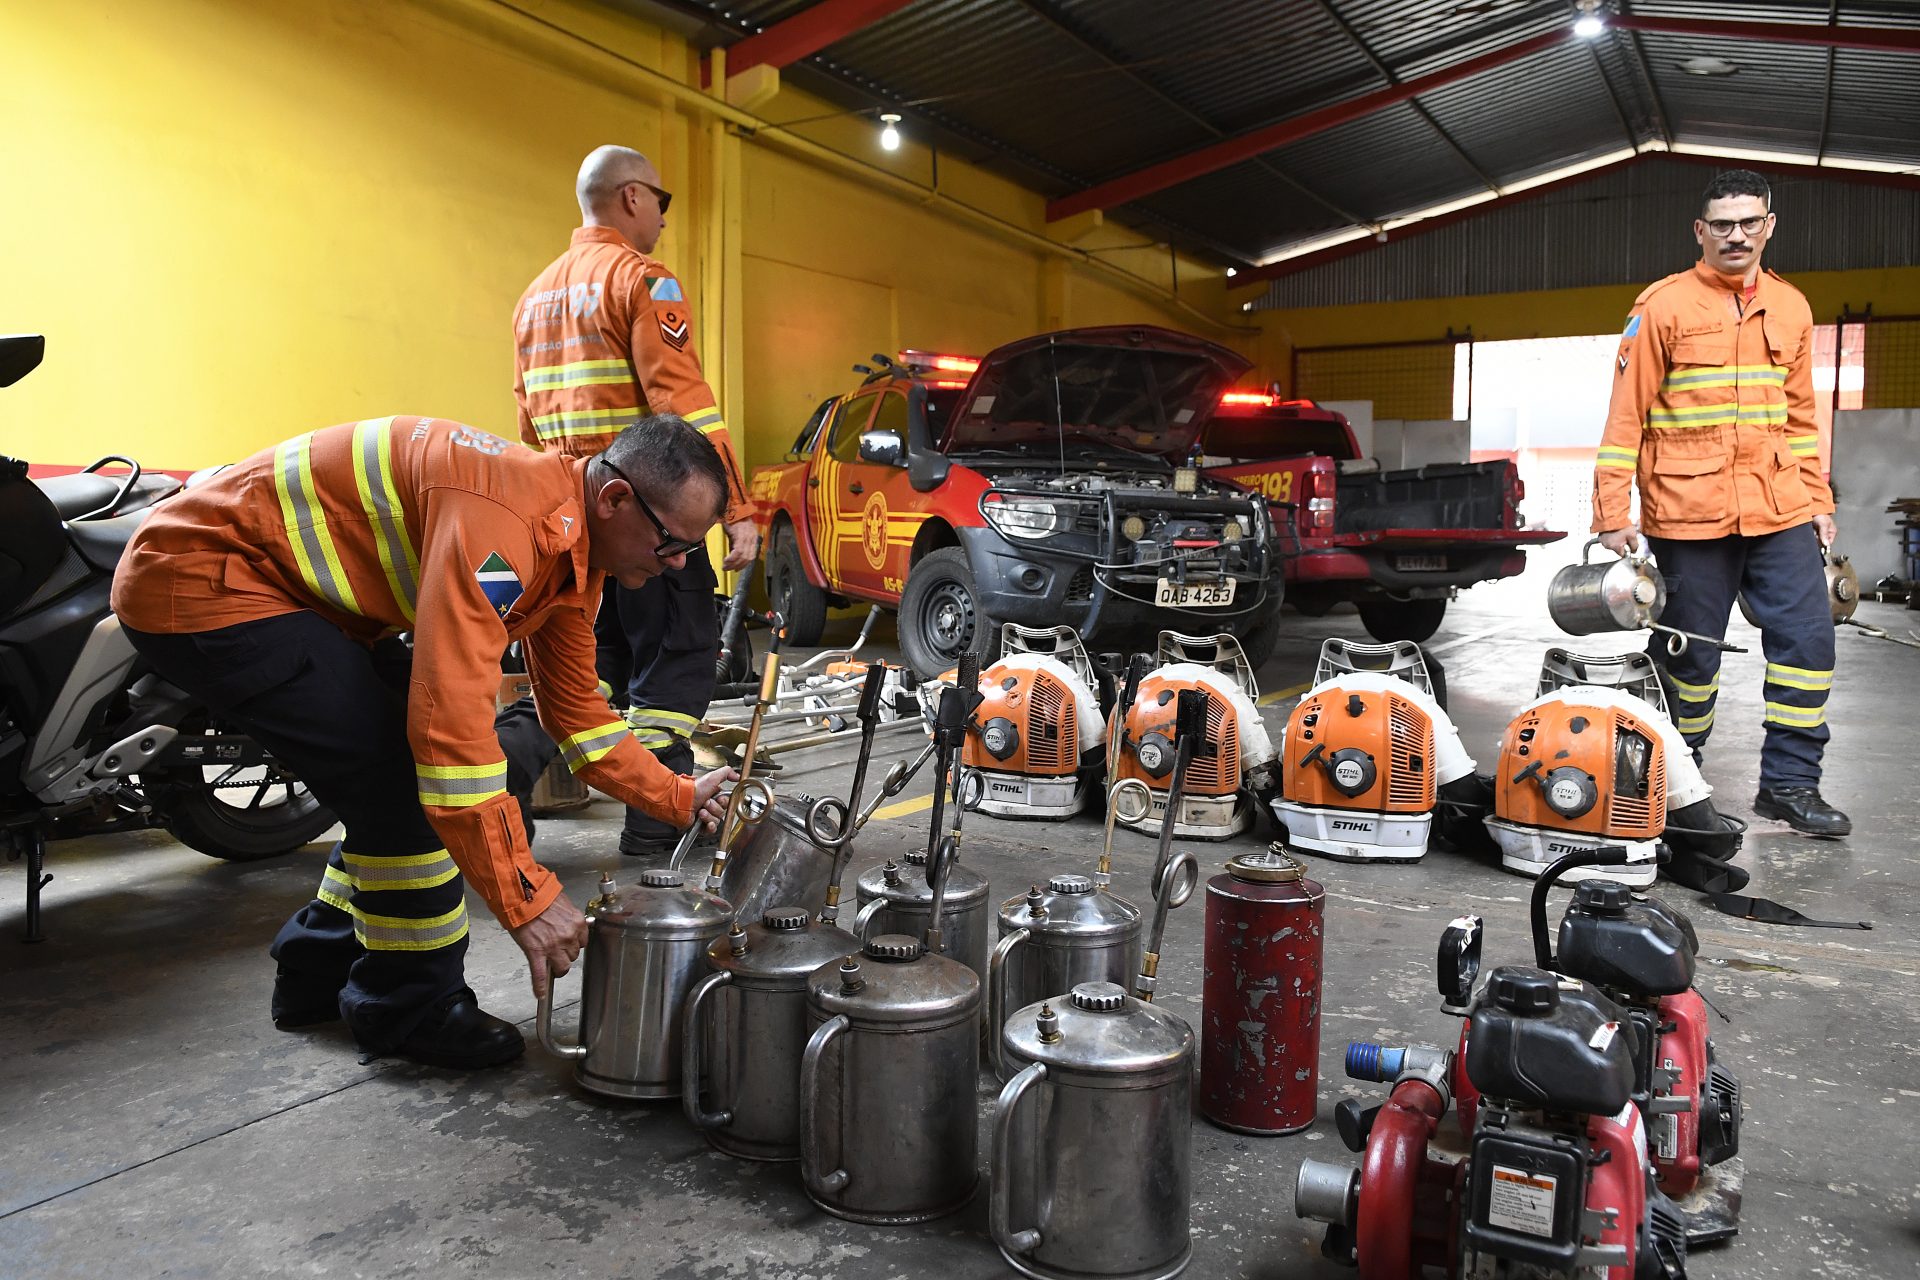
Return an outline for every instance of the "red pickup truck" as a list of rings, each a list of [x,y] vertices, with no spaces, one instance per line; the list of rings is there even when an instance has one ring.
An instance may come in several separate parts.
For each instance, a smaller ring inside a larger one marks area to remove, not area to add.
[[[1387,471],[1362,454],[1347,418],[1312,401],[1290,400],[1265,392],[1231,391],[1203,429],[1201,446],[1206,474],[1245,486],[1268,499],[1277,532],[1289,603],[1310,616],[1320,616],[1341,600],[1355,602],[1365,629],[1377,639],[1426,641],[1439,628],[1449,600],[1462,586],[1516,575],[1524,569],[1526,547],[1564,539],[1563,532],[1522,529],[1519,507],[1525,491],[1513,462],[1450,463]]]
[[[1193,336],[1147,326],[1112,326],[1037,335],[1006,344],[978,359],[918,352],[875,357],[860,387],[820,404],[782,464],[756,468],[749,485],[765,540],[768,593],[796,645],[816,642],[829,605],[863,601],[898,610],[901,650],[923,676],[950,669],[964,652],[991,659],[1004,621],[1034,626],[1072,625],[1091,646],[1150,648],[1159,629],[1236,634],[1256,667],[1273,650],[1283,586],[1269,504],[1233,480],[1209,476],[1191,464],[1199,434],[1247,363],[1239,354]]]

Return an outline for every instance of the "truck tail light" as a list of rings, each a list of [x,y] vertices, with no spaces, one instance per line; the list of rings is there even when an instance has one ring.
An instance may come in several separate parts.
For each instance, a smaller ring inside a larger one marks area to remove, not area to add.
[[[1333,533],[1335,501],[1336,478],[1330,469],[1315,468],[1308,472],[1304,509],[1303,531],[1311,535],[1324,535]]]
[[[1524,499],[1526,490],[1517,468],[1510,468],[1507,479],[1505,520],[1507,529],[1516,529],[1521,527],[1521,504]]]

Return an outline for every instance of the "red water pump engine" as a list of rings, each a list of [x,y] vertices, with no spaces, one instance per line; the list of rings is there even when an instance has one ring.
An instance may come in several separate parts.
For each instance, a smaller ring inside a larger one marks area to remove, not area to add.
[[[1330,1224],[1322,1252],[1358,1267],[1362,1280],[1416,1280],[1427,1267],[1474,1280],[1597,1277],[1613,1280],[1674,1280],[1685,1275],[1687,1220],[1658,1184],[1641,1107],[1635,1106],[1641,1031],[1627,1010],[1594,983],[1541,966],[1503,965],[1476,992],[1481,921],[1467,916],[1450,925],[1440,947],[1440,987],[1448,1011],[1468,1017],[1460,1051],[1353,1043],[1345,1061],[1349,1077],[1393,1084],[1388,1103],[1368,1110],[1348,1099],[1336,1107],[1336,1128],[1350,1149],[1364,1154],[1360,1169],[1303,1160],[1296,1185],[1296,1214]],[[1433,1150],[1436,1132],[1459,1090],[1467,1095],[1459,1112],[1468,1154],[1459,1161]],[[1542,877],[1540,902],[1555,876]]]
[[[1727,1238],[1737,1233],[1743,1171],[1736,1161],[1743,1105],[1739,1080],[1715,1058],[1705,1001],[1693,987],[1698,941],[1690,921],[1659,899],[1598,878],[1579,881],[1559,926],[1557,956],[1550,943],[1545,899],[1555,877],[1544,875],[1535,887],[1530,914],[1537,966],[1593,983],[1621,1007],[1635,1034],[1633,1101],[1646,1126],[1648,1151],[1660,1189],[1680,1203],[1691,1247]],[[1472,1085],[1456,1068],[1453,1084],[1462,1128],[1471,1128],[1476,1100]],[[1473,926],[1471,919],[1451,925],[1441,952],[1459,954],[1469,945],[1459,931]],[[1580,865],[1580,859],[1568,858],[1567,868]]]

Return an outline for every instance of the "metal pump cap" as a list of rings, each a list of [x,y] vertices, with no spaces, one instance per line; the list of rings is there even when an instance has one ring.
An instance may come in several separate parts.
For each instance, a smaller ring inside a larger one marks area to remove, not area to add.
[[[1573,902],[1577,908],[1593,914],[1617,915],[1624,913],[1632,901],[1632,892],[1625,884],[1596,878],[1580,881],[1575,888]]]
[[[1267,851],[1234,855],[1227,861],[1227,871],[1236,878],[1249,882],[1274,883],[1302,880],[1305,873],[1304,865],[1283,851],[1271,848]]]
[[[920,849],[908,849],[902,854],[906,864],[917,866],[925,866],[928,860],[926,852]]]
[[[921,944],[917,938],[904,934],[883,934],[868,939],[863,948],[864,954],[872,958],[896,961],[904,961],[916,959],[921,954]]]
[[[1652,605],[1657,598],[1658,588],[1649,578],[1641,577],[1636,579],[1631,590],[1633,600],[1636,604],[1645,605]]]
[[[1048,883],[1049,891],[1056,895],[1069,894],[1083,894],[1092,893],[1094,886],[1092,880],[1086,876],[1078,874],[1060,874],[1052,877]]]
[[[1125,992],[1119,985],[1109,982],[1085,982],[1077,985],[1071,990],[1070,998],[1074,1007],[1081,1010],[1099,1012],[1111,1012],[1121,1009],[1125,1002]]]
[[[768,908],[764,913],[761,922],[766,929],[774,931],[787,931],[805,929],[811,920],[810,912],[806,908],[790,906]]]
[[[681,872],[664,868],[643,870],[641,881],[643,886],[654,888],[680,887],[684,885],[684,877]]]

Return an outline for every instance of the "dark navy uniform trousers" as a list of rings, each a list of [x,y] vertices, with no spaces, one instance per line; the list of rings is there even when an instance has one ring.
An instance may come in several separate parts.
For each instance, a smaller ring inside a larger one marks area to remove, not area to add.
[[[1658,621],[1677,629],[1723,639],[1736,598],[1743,592],[1762,631],[1766,669],[1763,690],[1765,735],[1758,778],[1761,788],[1816,786],[1820,780],[1822,754],[1829,737],[1825,707],[1834,676],[1835,636],[1817,533],[1810,523],[1764,536],[1687,540],[1647,538],[1668,587],[1668,601]],[[1721,653],[1697,642],[1677,657],[1668,655],[1665,635],[1655,632],[1647,651],[1666,674],[1678,729],[1698,754],[1714,727],[1720,682]]]

